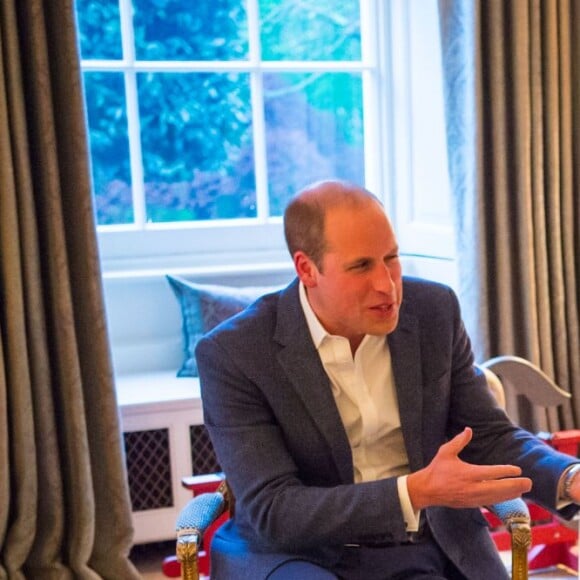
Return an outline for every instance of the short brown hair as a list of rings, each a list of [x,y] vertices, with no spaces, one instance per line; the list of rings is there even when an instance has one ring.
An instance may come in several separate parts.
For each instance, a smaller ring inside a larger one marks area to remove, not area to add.
[[[297,251],[302,251],[312,260],[318,269],[322,272],[322,261],[327,248],[325,237],[325,216],[328,209],[342,205],[349,205],[358,206],[372,200],[382,205],[376,196],[367,190],[349,182],[334,180],[315,182],[302,190],[287,204],[284,216],[284,232],[287,246],[292,258]]]

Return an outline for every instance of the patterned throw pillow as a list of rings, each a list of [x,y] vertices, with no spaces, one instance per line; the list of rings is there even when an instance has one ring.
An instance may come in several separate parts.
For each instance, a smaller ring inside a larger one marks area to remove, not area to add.
[[[278,290],[281,286],[256,286],[236,287],[195,283],[180,277],[168,275],[166,277],[179,302],[182,318],[182,331],[184,355],[184,360],[176,375],[180,377],[198,377],[198,371],[194,353],[197,343],[201,336],[226,319],[241,311],[264,294]]]

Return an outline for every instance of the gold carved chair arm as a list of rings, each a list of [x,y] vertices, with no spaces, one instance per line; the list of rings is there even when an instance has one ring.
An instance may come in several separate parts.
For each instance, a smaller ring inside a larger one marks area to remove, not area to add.
[[[497,517],[498,517],[509,532],[511,536],[512,552],[512,580],[527,580],[528,576],[528,551],[531,545],[532,538],[529,508],[522,498],[517,498],[488,506],[485,507]]]
[[[182,580],[199,580],[198,555],[205,531],[226,511],[230,509],[231,495],[226,481],[223,481],[215,492],[200,494],[189,501],[181,511],[177,519],[176,530],[177,535],[176,554],[181,564]]]

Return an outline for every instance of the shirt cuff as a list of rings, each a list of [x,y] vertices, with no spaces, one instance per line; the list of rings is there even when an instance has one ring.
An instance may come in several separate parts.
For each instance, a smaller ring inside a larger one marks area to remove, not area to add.
[[[398,493],[404,520],[406,524],[406,528],[407,532],[417,532],[419,529],[420,511],[414,511],[411,502],[408,492],[407,483],[407,475],[397,477],[397,485]]]

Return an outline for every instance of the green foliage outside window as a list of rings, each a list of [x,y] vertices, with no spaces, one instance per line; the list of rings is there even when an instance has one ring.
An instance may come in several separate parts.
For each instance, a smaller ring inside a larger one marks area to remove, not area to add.
[[[253,128],[256,112],[252,112],[250,72],[186,72],[158,71],[135,73],[140,127],[140,149],[147,219],[154,222],[239,218],[257,216]],[[321,72],[263,72],[266,161],[271,215],[280,215],[289,197],[311,180],[334,176],[364,183],[362,93],[361,73]],[[250,57],[246,3],[239,0],[132,0],[136,60],[154,61],[207,61],[244,62]],[[301,0],[260,0],[261,52],[263,61],[351,61],[360,59],[360,27],[357,0]],[[84,76],[98,224],[130,223],[134,220],[126,90],[123,72],[85,72]],[[77,0],[81,58],[118,61],[122,58],[120,12],[118,1]]]

